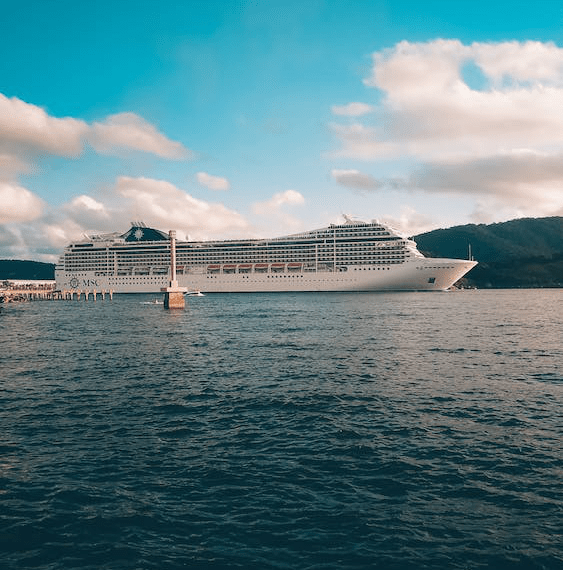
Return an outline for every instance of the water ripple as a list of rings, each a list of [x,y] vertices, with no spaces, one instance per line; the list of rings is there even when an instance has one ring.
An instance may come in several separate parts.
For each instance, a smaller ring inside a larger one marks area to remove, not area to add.
[[[467,294],[209,295],[177,314],[141,305],[137,296],[122,296],[109,303],[32,303],[9,308],[0,317],[3,340],[0,392],[0,567],[10,569],[149,569],[212,568],[553,569],[563,567],[561,482],[563,473],[562,420],[563,323],[551,307],[561,306],[562,291],[480,291]]]

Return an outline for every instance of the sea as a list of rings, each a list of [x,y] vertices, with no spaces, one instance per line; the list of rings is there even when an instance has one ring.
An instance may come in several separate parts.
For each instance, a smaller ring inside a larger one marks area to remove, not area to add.
[[[36,301],[5,306],[0,315],[0,569],[79,569],[144,570],[201,569],[563,569],[563,289],[530,290],[469,290],[440,293],[319,293],[213,294],[188,298],[185,310],[168,310],[152,302],[158,295],[114,295],[113,300]]]

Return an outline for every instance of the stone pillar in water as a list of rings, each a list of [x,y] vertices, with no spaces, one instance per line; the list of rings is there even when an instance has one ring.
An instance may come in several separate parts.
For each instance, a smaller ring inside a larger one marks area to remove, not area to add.
[[[168,287],[160,289],[165,293],[164,302],[164,309],[183,309],[185,306],[184,292],[188,290],[183,287],[179,287],[176,276],[176,234],[175,230],[170,230],[170,253],[171,267],[170,272],[171,278]]]

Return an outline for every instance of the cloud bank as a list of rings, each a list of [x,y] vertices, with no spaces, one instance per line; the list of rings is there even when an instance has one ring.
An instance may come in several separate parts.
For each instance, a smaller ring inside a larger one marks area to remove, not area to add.
[[[71,117],[55,118],[42,108],[14,97],[9,98],[0,93],[0,222],[3,226],[0,235],[0,251],[9,257],[31,257],[35,251],[35,257],[51,256],[53,249],[58,249],[88,229],[95,228],[114,231],[114,223],[123,221],[128,210],[127,200],[122,199],[120,204],[109,206],[87,195],[79,195],[63,206],[48,208],[44,201],[21,182],[23,176],[40,172],[39,163],[49,157],[59,157],[78,161],[88,147],[103,155],[119,155],[125,152],[140,152],[171,160],[185,160],[194,158],[194,153],[178,142],[171,140],[158,131],[156,127],[134,113],[119,113],[93,123]],[[230,217],[218,207],[208,206],[212,223],[218,223],[216,218],[223,214]],[[122,190],[125,183],[121,179],[117,189]],[[116,201],[115,189],[111,200]],[[132,195],[131,201],[140,200]]]
[[[506,215],[559,215],[563,212],[563,170],[559,167],[563,153],[563,50],[552,43],[529,42],[477,43],[464,45],[459,40],[439,40],[423,43],[401,42],[392,48],[372,54],[372,71],[364,81],[365,85],[381,92],[382,100],[378,110],[378,121],[374,123],[358,122],[332,124],[332,131],[341,147],[333,153],[333,158],[377,162],[408,159],[413,165],[411,172],[404,175],[403,188],[432,192],[462,194],[487,201],[490,207],[500,207]],[[359,172],[343,171],[334,180],[351,188],[371,184],[373,189],[382,188],[390,182]]]
[[[0,182],[0,224],[5,224],[17,222],[28,222],[36,219],[41,216],[43,209],[43,202],[34,194],[28,190],[18,185]]]
[[[179,160],[193,158],[194,153],[185,148],[181,143],[172,141],[157,131],[155,127],[134,113],[121,113],[108,117],[105,121],[93,123],[88,132],[88,140],[95,150],[103,154],[111,154],[117,150],[128,150],[139,151],[170,159],[175,159]]]
[[[81,238],[85,234],[101,232],[127,231],[131,221],[139,219],[149,225],[163,230],[176,229],[181,239],[218,239],[248,236],[253,229],[243,216],[222,204],[197,199],[182,189],[167,181],[141,177],[119,176],[111,188],[105,191],[103,197],[93,197],[85,194],[75,197],[58,208],[52,208],[46,212],[41,201],[36,201],[33,195],[22,188],[13,189],[0,181],[0,200],[9,201],[13,215],[0,218],[0,223],[7,224],[0,233],[0,256],[27,258],[35,251],[34,257],[53,262],[64,246],[73,240]]]
[[[42,154],[47,153],[55,156],[70,157],[77,157],[83,152],[85,143],[89,143],[96,151],[107,155],[122,149],[145,152],[169,159],[180,160],[192,158],[195,154],[178,142],[172,141],[159,132],[155,127],[134,113],[120,113],[108,117],[103,121],[90,124],[82,120],[68,117],[64,118],[51,117],[44,109],[14,97],[10,99],[0,93],[0,151],[15,155]]]
[[[203,239],[225,239],[252,235],[256,231],[242,215],[221,203],[198,199],[169,181],[140,176],[117,176],[112,184],[104,181],[100,187],[93,186],[91,192],[74,196],[61,205],[48,205],[19,180],[40,171],[39,164],[45,157],[59,157],[78,161],[88,147],[101,155],[121,155],[125,152],[141,152],[172,160],[195,159],[195,154],[180,143],[170,140],[144,119],[133,113],[119,113],[92,123],[70,117],[58,118],[50,115],[43,109],[15,98],[10,99],[0,94],[0,256],[55,261],[62,248],[71,241],[80,238],[86,233],[125,231],[132,219],[140,219],[149,225],[165,230],[176,229],[180,238]],[[259,225],[283,221],[291,225],[297,223],[283,208],[303,203],[304,197],[297,191],[289,190],[275,195],[264,202],[255,204],[253,209]],[[200,185],[211,190],[229,190],[229,179],[199,171],[195,176]]]
[[[330,174],[336,182],[341,185],[362,190],[375,190],[381,187],[381,182],[368,174],[362,173],[355,169],[343,170],[333,169]]]
[[[176,229],[195,239],[205,239],[214,235],[220,235],[226,237],[239,235],[248,229],[248,223],[241,215],[219,203],[212,203],[197,199],[169,182],[144,178],[134,178],[122,176],[118,178],[115,190],[118,195],[126,199],[130,209],[142,213],[144,222],[159,228]]]
[[[301,226],[301,222],[291,214],[292,208],[305,204],[305,198],[301,193],[292,189],[277,193],[268,200],[254,203],[252,206],[252,212],[267,222],[270,234],[275,233],[285,233],[288,231],[298,230]]]
[[[0,149],[14,153],[29,151],[44,152],[59,156],[72,157],[77,156],[82,152],[84,140],[89,130],[88,125],[83,121],[72,118],[61,118],[51,117],[41,108],[23,101],[15,97],[10,99],[0,93]]]
[[[303,204],[305,200],[302,194],[295,190],[290,189],[283,192],[277,193],[269,200],[255,203],[253,207],[254,212],[261,215],[270,214],[280,211],[284,205],[298,205]]]

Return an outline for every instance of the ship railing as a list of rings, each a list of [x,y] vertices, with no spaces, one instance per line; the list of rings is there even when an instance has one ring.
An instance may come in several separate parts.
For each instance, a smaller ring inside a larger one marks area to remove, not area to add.
[[[339,272],[347,270],[346,266],[341,263],[329,261],[318,262],[310,261],[308,262],[270,262],[248,263],[215,263],[192,266],[184,271],[185,274],[199,273],[212,275],[225,274],[247,274],[254,273],[258,274],[273,273],[292,273]]]

